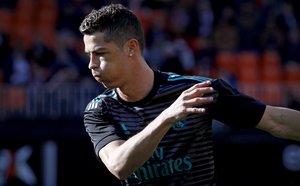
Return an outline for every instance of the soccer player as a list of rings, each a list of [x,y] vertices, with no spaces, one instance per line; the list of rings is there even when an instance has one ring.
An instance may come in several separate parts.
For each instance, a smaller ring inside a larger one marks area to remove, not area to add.
[[[132,11],[119,4],[111,4],[98,10],[94,10],[85,17],[80,26],[86,53],[90,59],[88,67],[96,80],[107,89],[88,103],[84,115],[84,124],[94,146],[95,152],[99,159],[115,177],[119,179],[125,185],[194,185],[201,186],[214,184],[215,169],[212,136],[212,123],[214,119],[236,128],[256,128],[264,130],[277,137],[300,141],[300,112],[292,109],[267,105],[255,99],[240,92],[221,79],[213,79],[208,77],[194,76],[185,76],[169,72],[163,72],[151,69],[146,62],[143,56],[144,44],[144,34],[139,21]]]

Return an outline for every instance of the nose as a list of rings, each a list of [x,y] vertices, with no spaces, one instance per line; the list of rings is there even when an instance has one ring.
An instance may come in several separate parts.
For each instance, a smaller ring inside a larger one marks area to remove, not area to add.
[[[90,59],[88,67],[89,69],[93,69],[98,68],[100,64],[99,60],[94,56],[96,55],[91,54],[90,57]]]

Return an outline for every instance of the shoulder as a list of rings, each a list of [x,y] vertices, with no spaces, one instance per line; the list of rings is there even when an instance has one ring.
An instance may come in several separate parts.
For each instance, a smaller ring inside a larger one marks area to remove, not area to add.
[[[207,81],[212,81],[215,79],[198,75],[182,75],[171,72],[165,72],[157,71],[157,72],[159,75],[161,80],[166,83],[170,84],[175,83],[199,83]]]
[[[111,100],[113,100],[116,96],[116,94],[114,90],[105,90],[105,91],[94,98],[88,103],[85,109],[85,111],[89,111],[95,109],[99,109],[107,106]]]

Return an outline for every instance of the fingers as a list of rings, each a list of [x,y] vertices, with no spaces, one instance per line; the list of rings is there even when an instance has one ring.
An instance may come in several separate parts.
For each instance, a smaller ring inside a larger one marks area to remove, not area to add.
[[[211,83],[210,81],[204,81],[206,82],[198,83],[194,85],[188,89],[184,91],[184,92],[188,93],[198,88],[205,87],[207,87],[212,84]]]
[[[194,107],[203,105],[211,103],[214,101],[214,98],[210,96],[211,97],[198,97],[188,100],[185,101],[185,105],[183,106],[190,107]]]
[[[214,89],[208,85],[212,84],[209,82],[202,82],[204,83],[200,83],[196,84],[190,88],[183,92],[182,98],[183,100],[183,105],[185,108],[186,109],[185,112],[190,113],[201,113],[205,112],[205,108],[201,108],[202,105],[205,105],[213,102],[214,101],[214,97],[210,96],[206,96],[206,97],[203,95],[208,94],[214,92]]]
[[[204,82],[206,83],[200,83],[195,85],[183,92],[183,98],[184,100],[188,100],[193,98],[200,97],[205,96],[203,95],[211,93],[215,90],[211,87],[209,87],[210,83],[208,82]]]
[[[203,113],[206,111],[203,107],[203,106],[213,102],[214,98],[211,96],[205,96],[203,95],[208,94],[214,92],[214,88],[210,87],[211,82],[202,82],[204,83],[199,83],[182,92],[182,93],[177,99],[164,113],[168,114],[167,115],[167,118],[171,118],[172,121],[177,121],[185,117],[189,114],[196,113]]]
[[[201,113],[205,113],[206,111],[206,109],[204,108],[199,108],[191,107],[193,108],[188,108],[186,109],[186,113],[191,114],[195,114],[196,113],[200,114]]]

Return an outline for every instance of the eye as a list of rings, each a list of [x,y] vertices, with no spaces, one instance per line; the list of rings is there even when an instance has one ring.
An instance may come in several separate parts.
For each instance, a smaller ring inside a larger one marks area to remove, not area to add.
[[[103,56],[107,53],[105,52],[95,52],[95,55],[99,56]]]

